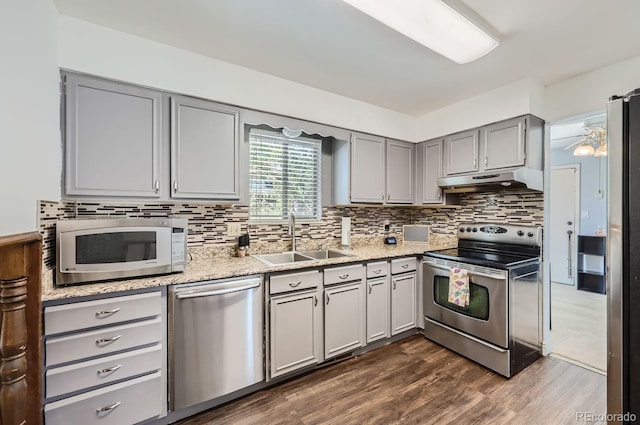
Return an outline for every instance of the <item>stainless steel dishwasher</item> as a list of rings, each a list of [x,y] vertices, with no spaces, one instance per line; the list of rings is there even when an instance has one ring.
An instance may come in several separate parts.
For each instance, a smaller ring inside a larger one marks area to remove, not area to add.
[[[169,372],[170,394],[170,409],[174,411],[219,397],[264,380],[263,339],[263,285],[262,276],[252,276],[247,278],[201,282],[193,284],[174,285],[169,288],[169,336],[170,368]]]

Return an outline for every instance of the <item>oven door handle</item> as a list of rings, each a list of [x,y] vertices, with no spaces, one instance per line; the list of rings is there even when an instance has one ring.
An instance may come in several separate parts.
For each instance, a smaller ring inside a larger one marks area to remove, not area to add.
[[[473,275],[485,277],[498,280],[502,279],[506,279],[506,273],[497,272],[494,274],[485,273],[472,269],[466,269],[469,273],[469,275]],[[424,260],[424,264],[428,265],[431,267],[442,270],[449,271],[450,268],[443,266],[435,264],[427,260]],[[464,264],[460,263],[460,264],[464,270]]]

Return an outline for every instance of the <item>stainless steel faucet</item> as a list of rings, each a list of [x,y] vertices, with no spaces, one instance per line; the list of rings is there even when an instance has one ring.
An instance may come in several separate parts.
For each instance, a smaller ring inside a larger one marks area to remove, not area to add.
[[[292,244],[291,250],[292,252],[296,252],[296,248],[295,223],[295,216],[293,210],[289,215],[289,223],[288,221],[289,228],[288,233],[292,240],[291,244]]]

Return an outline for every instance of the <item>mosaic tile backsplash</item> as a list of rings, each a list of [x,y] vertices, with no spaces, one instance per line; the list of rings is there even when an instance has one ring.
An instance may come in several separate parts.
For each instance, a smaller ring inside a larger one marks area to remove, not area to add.
[[[352,241],[362,238],[379,238],[381,242],[386,233],[383,226],[387,219],[390,224],[390,234],[400,236],[403,224],[427,224],[434,235],[455,235],[458,224],[464,222],[490,222],[541,226],[543,222],[543,193],[527,191],[505,191],[462,195],[459,208],[383,207],[344,206],[323,208],[322,221],[310,223],[298,223],[297,232],[302,249],[337,246],[340,242],[341,230],[341,216],[351,216]],[[128,202],[40,201],[39,227],[44,239],[43,260],[45,267],[52,268],[55,264],[55,227],[57,220],[88,217],[103,218],[165,217],[175,216],[189,219],[188,244],[190,251],[215,248],[225,255],[233,255],[237,238],[226,236],[227,222],[239,222],[243,233],[250,233],[251,251],[275,252],[290,249],[290,243],[286,224],[259,224],[249,223],[249,206],[222,205],[210,203],[184,203],[174,202],[152,203]]]

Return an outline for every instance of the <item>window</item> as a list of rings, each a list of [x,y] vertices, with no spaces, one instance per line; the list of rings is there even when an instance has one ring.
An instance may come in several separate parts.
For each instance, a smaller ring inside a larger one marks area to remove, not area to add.
[[[297,219],[308,220],[319,220],[321,216],[321,155],[322,141],[303,137],[287,137],[282,132],[254,128],[249,131],[250,153],[250,220],[286,220],[290,212],[294,213]]]

